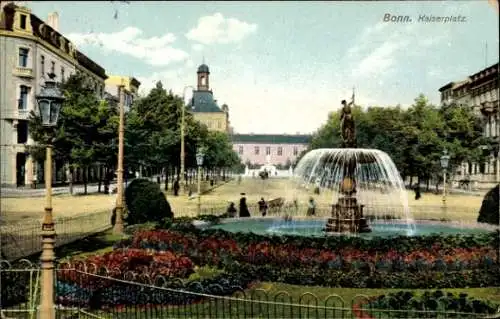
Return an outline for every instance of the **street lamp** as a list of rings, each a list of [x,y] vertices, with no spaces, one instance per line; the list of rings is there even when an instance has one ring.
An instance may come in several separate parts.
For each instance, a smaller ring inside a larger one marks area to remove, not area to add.
[[[183,105],[181,115],[181,139],[180,162],[180,167],[181,183],[180,182],[181,193],[184,189],[185,183],[185,176],[184,172],[185,168],[185,130],[185,110],[188,105],[192,102],[194,94],[194,88],[191,86],[185,86],[183,94]]]
[[[450,157],[448,154],[446,148],[443,152],[443,154],[440,159],[441,166],[443,170],[443,197],[442,199],[444,209],[446,206],[446,184],[447,170],[449,163]]]
[[[201,215],[201,168],[203,164],[204,156],[203,150],[199,149],[196,155],[197,169],[197,183],[198,203],[198,211],[197,209],[198,216]]]
[[[125,100],[123,80],[122,79],[122,84],[118,86],[119,96],[119,115],[118,144],[118,150],[117,177],[117,193],[115,211],[115,222],[113,232],[117,234],[122,234],[124,229],[123,214],[124,207],[123,200],[124,195],[123,186],[123,169],[124,147],[124,116]]]
[[[52,212],[52,158],[53,138],[50,131],[56,126],[60,110],[65,99],[55,80],[55,73],[49,73],[49,78],[45,83],[36,99],[38,106],[42,124],[49,132],[46,148],[45,175],[45,183],[46,191],[45,195],[46,203],[42,226],[42,238],[41,271],[42,275],[41,288],[40,305],[39,310],[41,319],[55,319],[54,291],[55,281],[54,282],[55,255],[54,251],[56,234],[55,229]]]

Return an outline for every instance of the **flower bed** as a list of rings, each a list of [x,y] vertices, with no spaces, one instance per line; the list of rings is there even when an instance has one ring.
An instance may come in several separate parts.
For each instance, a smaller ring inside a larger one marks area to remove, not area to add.
[[[108,277],[123,279],[128,273],[133,274],[138,274],[153,280],[159,276],[166,278],[185,278],[194,272],[194,263],[187,257],[177,255],[170,251],[149,251],[142,249],[131,249],[119,249],[100,255],[91,256],[84,261],[78,260],[74,260],[67,264],[62,265],[62,270],[60,274],[60,280],[64,282],[70,282],[77,283],[81,287],[90,287],[103,286],[104,280],[96,276],[90,276],[84,273],[93,272]],[[76,265],[77,271],[69,270]]]
[[[106,276],[129,280],[140,280],[139,276],[146,277],[156,286],[155,278],[162,278],[161,286],[208,294],[227,295],[246,288],[254,281],[280,282],[298,285],[316,285],[333,287],[372,288],[448,288],[500,286],[499,266],[497,260],[497,234],[462,236],[399,237],[388,240],[380,238],[369,240],[345,237],[323,238],[309,238],[289,236],[262,236],[251,234],[237,234],[216,230],[201,231],[186,225],[168,230],[148,230],[138,231],[130,238],[115,244],[115,251],[99,256],[93,256],[84,261],[88,272],[99,274],[99,269],[106,269]],[[115,306],[121,304],[184,304],[198,301],[201,297],[191,294],[165,290],[145,293],[148,288],[91,275],[86,275],[81,272],[66,270],[59,277],[60,281],[69,285],[59,285],[58,298],[72,304],[84,296],[86,304],[98,303],[98,307]],[[193,273],[194,266],[210,265],[222,270],[223,274],[211,279],[198,282],[183,280]],[[138,275],[133,278],[124,278],[125,272]],[[379,300],[369,304],[373,308]]]
[[[433,287],[485,286],[491,278],[492,284],[499,281],[498,277],[488,278],[491,271],[498,269],[496,248],[492,245],[476,246],[478,241],[488,242],[488,237],[466,239],[456,238],[458,242],[462,241],[462,247],[452,247],[449,243],[450,239],[446,238],[425,248],[418,241],[414,241],[416,248],[406,245],[396,243],[395,248],[387,247],[378,251],[372,248],[365,250],[346,243],[333,250],[316,246],[312,248],[301,245],[294,245],[290,242],[272,242],[270,239],[258,242],[252,237],[243,245],[225,236],[200,236],[199,243],[193,234],[186,235],[173,231],[158,230],[139,232],[131,239],[118,245],[146,249],[169,249],[177,253],[186,254],[198,265],[206,264],[233,271],[238,271],[245,267],[260,279],[294,283],[304,281],[308,284],[349,287],[374,287],[401,288],[410,286],[416,288]],[[325,278],[326,272],[336,279]],[[290,278],[291,274],[296,274],[297,278]],[[340,280],[344,277],[350,280]],[[469,247],[463,243],[470,243]]]

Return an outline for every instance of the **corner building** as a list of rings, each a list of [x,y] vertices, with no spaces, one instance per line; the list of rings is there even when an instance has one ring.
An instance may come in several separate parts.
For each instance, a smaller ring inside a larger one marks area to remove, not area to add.
[[[58,15],[52,13],[49,17],[50,25],[31,13],[29,8],[9,3],[2,2],[0,14],[0,185],[5,186],[23,186],[43,182],[43,162],[36,163],[27,152],[27,146],[35,144],[28,131],[28,114],[37,107],[35,97],[39,93],[48,73],[56,73],[56,81],[63,81],[73,73],[80,72],[85,75],[89,84],[93,86],[97,95],[100,99],[104,92],[106,75],[105,70],[82,53],[78,51],[71,41],[58,32]],[[53,167],[53,182],[64,182],[68,179],[64,163],[54,160]],[[75,181],[81,180],[83,172],[77,171]]]

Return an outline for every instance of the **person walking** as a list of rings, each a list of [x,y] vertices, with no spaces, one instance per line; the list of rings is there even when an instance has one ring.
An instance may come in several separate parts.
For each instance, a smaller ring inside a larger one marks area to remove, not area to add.
[[[259,210],[259,211],[262,215],[264,218],[267,214],[268,205],[264,199],[265,198],[260,198],[262,199],[258,202]]]
[[[314,197],[310,197],[308,204],[307,214],[305,215],[310,216],[314,216],[315,214],[316,203],[315,202],[313,198]]]
[[[421,194],[420,185],[418,182],[414,187],[415,196],[415,200],[419,200],[421,198]]]
[[[250,214],[246,201],[245,193],[241,193],[242,197],[240,198],[239,207],[239,217],[250,217]]]
[[[174,194],[174,196],[178,196],[179,194],[180,185],[179,183],[179,179],[176,179],[173,186]]]
[[[237,211],[235,207],[235,204],[232,202],[230,202],[229,207],[228,207],[226,212],[228,216],[228,217],[233,218],[236,216]]]

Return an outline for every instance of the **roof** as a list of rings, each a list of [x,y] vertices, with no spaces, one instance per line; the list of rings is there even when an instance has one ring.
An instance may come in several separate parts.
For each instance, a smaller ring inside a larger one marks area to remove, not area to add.
[[[441,92],[445,90],[453,87],[454,83],[455,82],[449,82],[449,83],[445,85],[439,89],[439,92]]]
[[[210,73],[209,71],[209,67],[205,64],[201,64],[198,68],[197,74],[198,73]]]
[[[210,91],[197,91],[197,90],[193,92],[193,99],[191,105],[193,112],[208,113],[223,112],[216,102],[213,98],[213,93]],[[194,101],[194,106],[193,104]]]
[[[43,40],[56,49],[64,51],[69,54],[71,50],[69,44],[71,41],[55,30],[49,25],[32,13],[30,13],[32,31],[34,36]],[[79,62],[77,63],[96,75],[103,79],[106,79],[105,69],[103,68],[85,55],[81,51],[75,50],[75,59]],[[18,6],[13,3],[10,3],[3,7],[5,15],[5,19],[2,20],[0,24],[0,29],[11,31],[13,31],[14,18],[15,10],[19,8],[22,9],[23,7]]]
[[[480,73],[485,73],[487,71],[492,71],[494,73],[496,71],[498,71],[499,64],[498,62],[494,64],[479,71],[469,77],[474,79],[474,78],[479,76],[482,74]]]
[[[453,90],[455,90],[462,87],[471,82],[469,77],[468,76],[465,80],[458,82],[454,83]]]
[[[298,135],[276,134],[235,134],[231,136],[233,143],[250,143],[273,144],[307,144],[311,141],[312,135]]]

